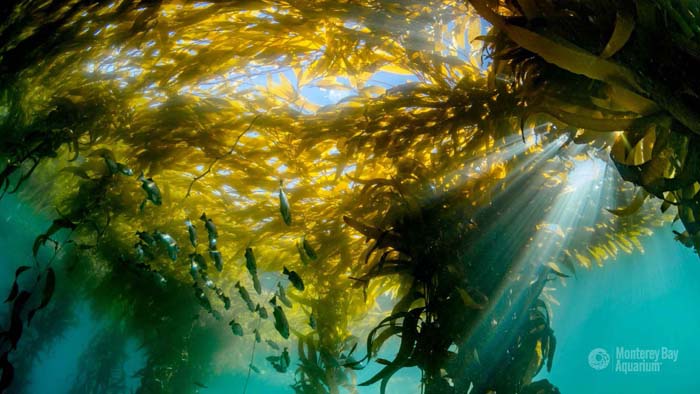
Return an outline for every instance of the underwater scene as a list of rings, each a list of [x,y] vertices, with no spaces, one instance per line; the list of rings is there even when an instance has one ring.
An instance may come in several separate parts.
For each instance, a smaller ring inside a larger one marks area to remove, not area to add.
[[[209,0],[3,0],[0,15],[0,393],[55,394],[139,393],[442,394],[694,394],[700,392],[700,307],[700,2],[693,0]]]

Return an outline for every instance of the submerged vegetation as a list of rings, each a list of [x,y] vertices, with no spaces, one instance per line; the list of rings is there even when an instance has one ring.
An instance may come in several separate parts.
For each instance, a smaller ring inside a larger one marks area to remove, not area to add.
[[[622,253],[642,252],[640,238],[676,216],[686,228],[676,236],[686,245],[700,250],[698,136],[700,125],[698,85],[700,19],[694,2],[428,0],[191,2],[187,1],[11,0],[0,11],[0,186],[2,195],[15,193],[53,222],[35,241],[30,261],[18,261],[0,345],[1,391],[21,386],[34,357],[70,320],[56,315],[57,305],[73,304],[77,293],[112,324],[96,337],[73,392],[123,392],[123,345],[130,336],[142,345],[147,357],[138,392],[188,393],[204,387],[215,369],[238,368],[249,374],[294,372],[295,393],[341,393],[375,383],[383,393],[397,370],[418,367],[423,393],[558,393],[547,379],[533,381],[540,370],[556,367],[556,332],[550,324],[551,285]],[[356,371],[376,362],[383,367],[366,381],[357,381]],[[255,352],[265,353],[268,365],[253,364]]]

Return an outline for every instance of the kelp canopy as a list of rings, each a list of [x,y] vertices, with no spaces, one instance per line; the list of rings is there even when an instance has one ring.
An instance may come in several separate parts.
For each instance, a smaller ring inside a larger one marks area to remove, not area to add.
[[[557,341],[549,321],[550,283],[624,252],[642,251],[639,238],[677,214],[687,231],[677,237],[688,246],[698,247],[698,135],[700,131],[698,80],[700,23],[696,3],[605,1],[228,1],[9,1],[0,11],[0,186],[3,194],[20,192],[22,199],[54,221],[36,237],[32,261],[19,261],[2,342],[2,388],[31,363],[22,352],[31,326],[52,324],[39,316],[51,313],[56,300],[86,299],[94,310],[116,322],[94,342],[106,347],[108,337],[130,333],[147,349],[147,365],[140,372],[142,392],[191,392],[222,363],[249,370],[250,347],[266,354],[274,371],[294,370],[296,393],[354,392],[354,371],[375,360],[384,367],[362,385],[378,383],[381,391],[400,368],[419,367],[425,393],[558,393],[548,380],[532,381],[541,368],[551,369]],[[125,356],[117,350],[103,353],[76,381],[75,391],[123,391],[123,376],[113,374]],[[381,345],[398,337],[397,350]]]

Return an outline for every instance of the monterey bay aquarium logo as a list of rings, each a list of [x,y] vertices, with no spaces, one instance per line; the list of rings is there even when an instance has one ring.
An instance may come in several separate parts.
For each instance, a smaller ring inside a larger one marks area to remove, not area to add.
[[[639,347],[633,348],[616,347],[613,360],[608,351],[602,348],[596,348],[591,351],[588,356],[588,362],[591,368],[601,371],[611,367],[614,372],[626,373],[655,373],[660,372],[664,363],[675,363],[678,359],[678,350],[665,347],[644,349]]]

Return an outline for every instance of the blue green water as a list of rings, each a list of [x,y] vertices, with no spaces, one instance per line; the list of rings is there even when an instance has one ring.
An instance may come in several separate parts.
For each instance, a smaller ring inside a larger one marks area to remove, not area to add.
[[[642,241],[646,254],[623,255],[603,267],[579,272],[578,278],[567,282],[567,287],[556,290],[561,306],[553,308],[553,326],[558,338],[558,348],[552,372],[539,375],[557,384],[562,393],[577,394],[589,393],[610,394],[624,393],[647,394],[667,393],[688,394],[700,392],[700,378],[697,373],[697,367],[700,363],[700,342],[697,337],[700,327],[700,280],[700,264],[697,255],[674,240],[670,229],[660,229],[655,235]],[[615,352],[618,347],[629,349],[658,349],[665,347],[679,351],[677,361],[665,360],[656,372],[625,372],[615,369],[616,361]],[[588,355],[595,348],[605,349],[612,359],[604,370],[595,370],[588,364]]]
[[[643,239],[644,254],[623,255],[601,268],[579,269],[577,277],[567,280],[565,286],[557,282],[554,294],[561,305],[552,307],[554,329],[559,342],[552,372],[540,372],[539,378],[546,378],[555,383],[565,394],[617,394],[621,393],[650,394],[662,393],[693,394],[700,391],[700,380],[696,371],[700,361],[700,343],[696,336],[700,329],[700,262],[695,254],[675,241],[670,228],[663,228],[651,237]],[[67,393],[77,373],[78,361],[92,338],[105,323],[100,316],[94,316],[86,305],[79,305],[75,312],[78,320],[37,357],[29,376],[30,383],[17,392],[32,393]],[[0,237],[0,265],[5,274],[0,279],[0,292],[9,289],[12,273],[17,265],[28,261],[34,236],[48,224],[45,220],[12,198],[6,198],[0,202],[0,223],[4,224]],[[626,373],[616,368],[616,348],[651,350],[665,348],[678,352],[676,360],[662,360],[657,371]],[[286,374],[278,374],[264,367],[263,374],[251,376],[247,393],[293,392],[288,386],[293,382],[293,368]],[[231,371],[213,371],[201,393],[240,393],[246,378],[245,370]],[[389,385],[388,392],[419,393],[419,374],[411,369],[398,373]],[[142,367],[145,360],[137,342],[133,339],[127,342],[128,359],[123,369],[131,376]],[[596,348],[603,348],[610,356],[610,364],[600,371],[592,368],[588,360],[589,353]],[[379,369],[376,365],[358,374],[358,381]],[[133,377],[128,380],[129,390],[138,387],[138,378]],[[360,389],[360,393],[378,393],[377,386]],[[264,364],[264,354],[256,357],[258,364]]]

